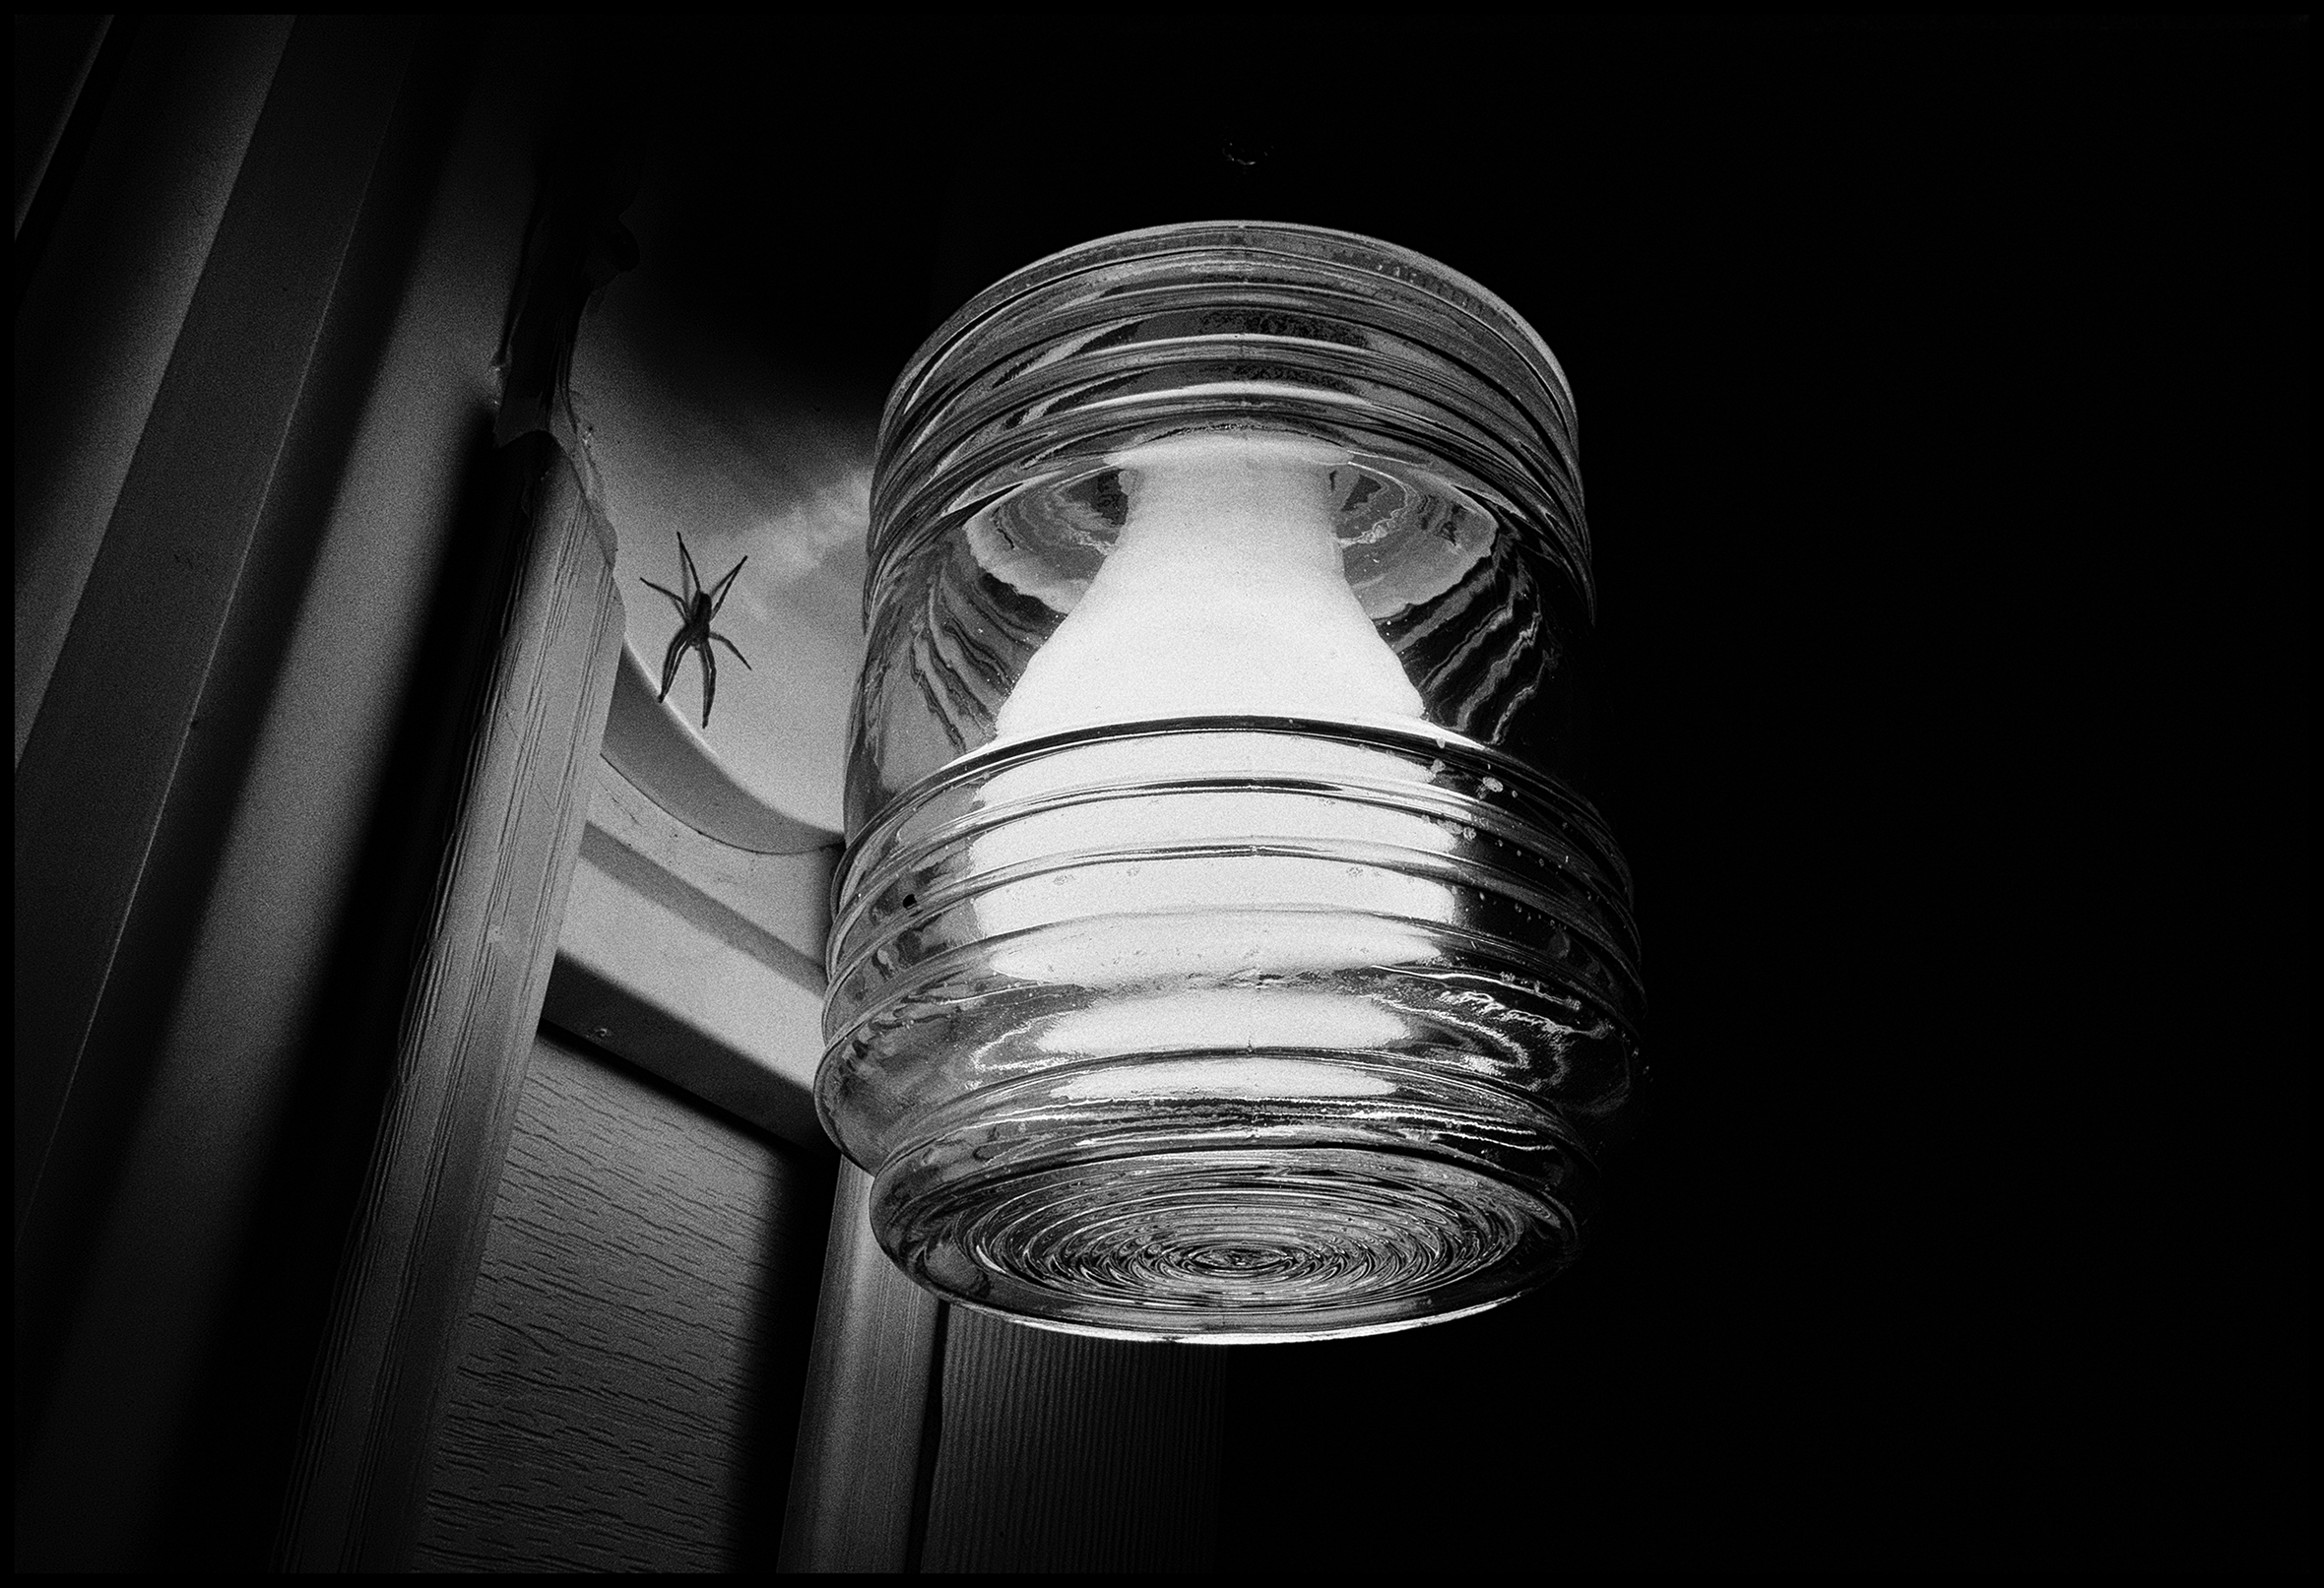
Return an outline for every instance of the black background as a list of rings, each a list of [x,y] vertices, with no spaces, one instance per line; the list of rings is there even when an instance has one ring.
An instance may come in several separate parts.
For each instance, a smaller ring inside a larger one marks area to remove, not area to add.
[[[922,337],[975,288],[1047,251],[1133,225],[1245,216],[1347,226],[1435,255],[1508,297],[1556,349],[1577,391],[1601,601],[1597,653],[1618,761],[1599,794],[1636,868],[1652,1018],[1653,1100],[1588,1257],[1542,1292],[1479,1319],[1375,1340],[1235,1354],[1225,1558],[1248,1568],[2270,1565],[2305,1556],[2308,1501],[2308,41],[2304,23],[1504,24],[1416,13],[1396,20],[1179,18],[1105,29],[1064,18],[771,27],[641,25],[601,39],[606,88],[650,141],[660,221],[645,244],[701,323],[872,405]]]

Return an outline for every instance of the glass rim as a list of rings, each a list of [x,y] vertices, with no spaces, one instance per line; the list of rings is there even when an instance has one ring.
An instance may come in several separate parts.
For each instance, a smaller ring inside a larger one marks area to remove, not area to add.
[[[1184,222],[1098,237],[1033,261],[979,291],[925,342],[892,385],[880,417],[872,489],[867,615],[891,567],[921,539],[934,504],[959,499],[946,474],[992,481],[1026,458],[1052,458],[1077,427],[1134,428],[1142,412],[1168,423],[1169,395],[1050,408],[1056,394],[1093,377],[1065,372],[1086,357],[1116,362],[1142,344],[1096,333],[1108,314],[1181,313],[1214,296],[1220,309],[1287,298],[1310,300],[1326,316],[1405,344],[1404,353],[1380,352],[1379,379],[1406,401],[1385,407],[1285,389],[1286,411],[1338,435],[1384,423],[1422,454],[1450,458],[1509,499],[1571,579],[1587,612],[1595,613],[1574,400],[1563,370],[1536,330],[1500,297],[1467,277],[1409,248],[1353,232],[1289,222]],[[1344,360],[1348,350],[1336,338],[1284,340],[1261,334],[1263,359]],[[1247,397],[1224,399],[1239,414],[1198,415],[1221,401],[1199,382],[1186,388],[1193,427],[1248,428]],[[1166,363],[1206,343],[1227,349],[1250,334],[1229,332],[1147,343]]]
[[[1496,335],[1541,381],[1554,406],[1553,426],[1573,442],[1574,409],[1571,385],[1560,362],[1535,328],[1501,296],[1463,273],[1414,249],[1363,233],[1301,222],[1251,220],[1210,220],[1167,223],[1099,236],[1056,251],[1021,266],[977,291],[921,344],[891,386],[879,421],[879,450],[885,452],[912,395],[944,354],[1014,302],[1075,275],[1164,255],[1243,249],[1296,258],[1311,264],[1372,274],[1427,295]]]

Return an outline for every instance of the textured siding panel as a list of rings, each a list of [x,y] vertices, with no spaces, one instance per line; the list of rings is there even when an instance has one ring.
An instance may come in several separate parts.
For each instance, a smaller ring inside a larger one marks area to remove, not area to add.
[[[462,1331],[415,1563],[422,1569],[720,1570],[770,1562],[780,1515],[828,1206],[830,1168],[545,1031],[532,1056],[482,1268]]]

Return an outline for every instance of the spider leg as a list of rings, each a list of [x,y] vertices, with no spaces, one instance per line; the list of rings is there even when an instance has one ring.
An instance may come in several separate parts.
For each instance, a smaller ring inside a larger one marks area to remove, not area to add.
[[[746,554],[729,572],[711,592],[713,616],[723,607],[723,603],[736,577],[748,559]]]
[[[648,579],[641,578],[641,582],[670,600],[678,609],[682,620],[686,612],[685,603],[678,594]]]
[[[659,700],[666,700],[677,675],[681,662],[689,643],[686,629],[682,627],[673,637],[666,652],[662,672]]]
[[[713,632],[709,634],[710,639],[726,646],[744,667],[748,670],[753,670],[746,658],[731,640],[722,634]]]
[[[716,685],[716,672],[714,652],[706,636],[697,642],[703,672],[703,691],[702,728],[707,730]]]
[[[682,579],[686,602],[689,605],[702,589],[697,570],[683,540],[682,533],[678,533],[678,540],[681,555]]]

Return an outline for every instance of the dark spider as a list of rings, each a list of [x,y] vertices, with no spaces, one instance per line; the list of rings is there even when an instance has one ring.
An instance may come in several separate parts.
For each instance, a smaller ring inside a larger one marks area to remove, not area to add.
[[[645,578],[640,581],[672,601],[678,612],[680,625],[666,651],[658,699],[666,700],[686,651],[699,651],[703,673],[702,728],[707,729],[715,692],[716,673],[712,642],[725,645],[749,671],[752,667],[731,640],[710,628],[746,557],[738,562],[714,588],[704,589],[681,535],[678,536],[685,595],[681,596]]]

